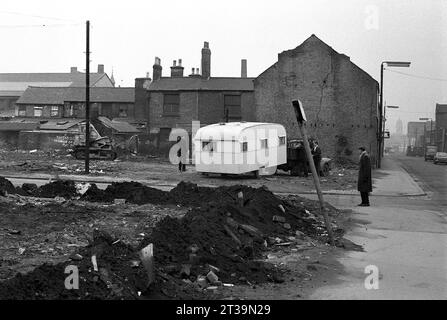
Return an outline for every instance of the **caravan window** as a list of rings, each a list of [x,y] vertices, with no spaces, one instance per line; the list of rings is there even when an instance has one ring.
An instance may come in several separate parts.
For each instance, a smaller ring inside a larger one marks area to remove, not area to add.
[[[261,149],[267,149],[268,147],[268,139],[261,139]]]
[[[217,151],[216,148],[216,142],[212,141],[202,141],[202,150],[204,151],[213,152]]]
[[[279,145],[282,146],[280,145],[285,145],[286,143],[286,137],[284,136],[278,137],[279,139]]]

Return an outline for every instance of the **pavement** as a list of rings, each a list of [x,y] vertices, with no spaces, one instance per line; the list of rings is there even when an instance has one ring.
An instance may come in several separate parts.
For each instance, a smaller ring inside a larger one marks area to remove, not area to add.
[[[338,208],[355,210],[351,217],[354,227],[347,233],[346,238],[363,246],[365,252],[339,251],[337,259],[341,266],[336,277],[326,284],[315,289],[307,298],[312,299],[364,299],[368,300],[383,299],[389,300],[400,299],[447,299],[447,209],[441,200],[447,197],[445,189],[434,188],[428,194],[412,177],[423,181],[425,172],[436,170],[437,176],[436,183],[445,178],[445,167],[436,167],[420,158],[405,159],[408,169],[413,170],[408,172],[402,168],[403,159],[388,157],[383,161],[383,165],[375,182],[375,187],[370,207],[357,207],[360,198],[348,195],[325,196],[325,200]],[[372,265],[378,272],[378,289],[369,289],[365,284]]]

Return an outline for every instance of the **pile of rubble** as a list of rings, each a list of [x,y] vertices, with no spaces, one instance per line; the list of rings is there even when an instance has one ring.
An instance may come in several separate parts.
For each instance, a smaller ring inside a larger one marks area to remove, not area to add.
[[[166,217],[160,221],[146,234],[137,247],[131,247],[105,233],[96,231],[92,244],[79,250],[70,261],[51,266],[44,265],[25,275],[19,275],[0,284],[0,298],[22,299],[80,299],[99,298],[103,299],[168,298],[202,298],[203,293],[215,292],[219,287],[268,282],[283,282],[282,271],[276,266],[265,262],[267,252],[275,248],[303,242],[311,237],[324,243],[328,241],[323,221],[312,213],[318,206],[309,204],[310,200],[299,199],[295,197],[293,201],[279,198],[266,188],[253,188],[245,186],[235,186],[214,188],[200,187],[194,184],[182,182],[168,193],[133,182],[115,183],[102,190],[93,185],[81,195],[74,182],[58,181],[33,189],[28,187],[15,188],[5,179],[0,179],[0,190],[6,193],[23,192],[36,196],[75,198],[97,202],[112,202],[116,199],[124,199],[130,203],[172,204],[189,207],[189,211],[181,218]],[[156,281],[148,288],[144,269],[138,257],[139,250],[153,243]],[[68,265],[77,265],[81,276],[80,290],[67,291],[63,284],[67,276],[64,271]],[[326,206],[330,216],[338,213],[334,207]],[[343,230],[333,226],[338,238],[342,236]]]

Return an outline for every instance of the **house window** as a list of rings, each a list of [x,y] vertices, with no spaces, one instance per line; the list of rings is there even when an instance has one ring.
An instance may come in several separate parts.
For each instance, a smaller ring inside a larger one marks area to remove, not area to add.
[[[43,113],[43,108],[41,107],[34,107],[34,117],[42,117]]]
[[[18,106],[18,116],[22,116],[22,117],[26,116],[26,106]]]
[[[127,117],[128,115],[128,107],[126,106],[120,106],[119,111],[119,117]]]
[[[262,139],[260,140],[261,142],[261,149],[268,149],[268,139]]]
[[[59,115],[59,107],[57,106],[51,106],[50,113],[51,117],[58,117]]]
[[[205,151],[212,152],[210,153],[217,151],[216,148],[217,147],[216,142],[210,141],[202,141],[202,150]]]
[[[242,152],[247,152],[248,150],[248,142],[243,142],[242,145]]]
[[[178,94],[164,94],[163,114],[166,115],[178,115],[179,113],[180,95]]]
[[[280,145],[285,145],[286,143],[286,137],[284,136],[278,137],[279,139],[279,145],[282,146]]]
[[[241,119],[241,96],[239,95],[225,95],[224,98],[224,106],[225,118],[229,121],[240,121]]]

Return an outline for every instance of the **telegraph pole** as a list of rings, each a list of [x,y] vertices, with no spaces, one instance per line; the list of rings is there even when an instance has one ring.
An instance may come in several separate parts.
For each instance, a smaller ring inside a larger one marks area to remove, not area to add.
[[[324,203],[323,196],[320,184],[319,174],[316,170],[313,160],[309,143],[308,139],[307,132],[305,125],[306,119],[302,105],[299,100],[293,100],[292,103],[294,109],[300,132],[302,136],[305,149],[311,170],[312,174],[319,200],[320,208],[320,215],[323,215],[326,228],[328,235],[329,241],[333,247],[335,246],[335,242],[329,217],[327,213],[324,209]]]
[[[87,21],[86,24],[86,88],[85,95],[86,93],[85,100],[85,118],[86,124],[85,135],[85,174],[89,174],[89,164],[90,158],[89,160],[90,142],[90,21]]]

